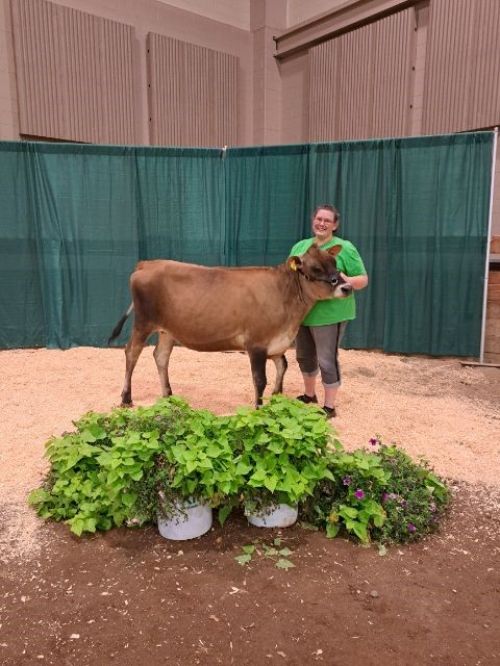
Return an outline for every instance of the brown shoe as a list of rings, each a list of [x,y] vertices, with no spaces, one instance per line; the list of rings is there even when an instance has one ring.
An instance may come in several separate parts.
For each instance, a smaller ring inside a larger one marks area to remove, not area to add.
[[[325,413],[327,419],[333,418],[336,417],[336,411],[335,407],[329,407],[325,405],[323,408],[323,410]]]

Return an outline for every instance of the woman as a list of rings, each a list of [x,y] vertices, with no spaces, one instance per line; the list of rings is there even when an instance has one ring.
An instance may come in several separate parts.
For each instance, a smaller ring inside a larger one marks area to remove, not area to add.
[[[335,403],[338,389],[341,383],[340,370],[338,360],[338,347],[348,321],[355,318],[355,301],[353,293],[345,299],[331,299],[319,301],[310,311],[302,323],[296,339],[296,356],[303,377],[304,393],[296,398],[305,403],[317,403],[316,390],[316,378],[320,371],[324,390],[324,410],[327,418],[336,417]],[[290,255],[302,255],[314,242],[322,249],[327,249],[338,244],[343,248],[336,257],[337,266],[346,282],[352,285],[354,291],[367,287],[368,279],[363,262],[354,244],[335,235],[338,230],[340,218],[338,210],[332,205],[326,204],[317,207],[312,218],[313,237],[299,241],[292,249]]]

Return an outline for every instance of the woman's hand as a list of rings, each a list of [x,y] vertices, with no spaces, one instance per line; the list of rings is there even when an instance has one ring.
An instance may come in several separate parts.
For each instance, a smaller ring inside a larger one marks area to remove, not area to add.
[[[340,274],[344,281],[352,286],[354,290],[359,290],[365,288],[368,284],[368,275],[348,276],[343,273],[341,271]]]

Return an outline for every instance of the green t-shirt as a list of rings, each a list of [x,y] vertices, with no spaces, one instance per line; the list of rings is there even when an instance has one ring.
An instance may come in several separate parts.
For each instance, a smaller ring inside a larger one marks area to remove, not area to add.
[[[307,326],[319,326],[332,324],[354,319],[356,314],[356,309],[354,293],[343,299],[329,299],[318,301],[309,312],[302,323]],[[335,245],[341,245],[342,249],[336,257],[337,268],[347,276],[366,275],[366,270],[362,260],[356,248],[351,242],[338,237],[334,238],[320,247],[325,250]],[[304,254],[315,241],[315,237],[302,240],[293,246],[289,256]]]

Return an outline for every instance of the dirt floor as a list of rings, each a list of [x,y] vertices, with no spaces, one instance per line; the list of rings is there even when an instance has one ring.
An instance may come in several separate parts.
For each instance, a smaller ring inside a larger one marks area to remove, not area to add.
[[[1,351],[0,488],[0,664],[7,665],[44,663],[57,665],[114,664],[304,664],[309,663],[369,665],[389,661],[393,665],[434,664],[451,666],[500,663],[500,369],[463,367],[457,359],[431,359],[350,351],[340,353],[345,378],[334,426],[347,449],[366,445],[373,435],[402,446],[414,457],[425,456],[439,473],[453,481],[453,507],[440,533],[412,546],[388,549],[386,554],[296,527],[280,531],[251,528],[242,516],[231,516],[223,529],[218,526],[200,539],[182,543],[164,540],[153,526],[138,530],[122,529],[78,540],[64,525],[43,524],[26,505],[26,494],[40,483],[47,468],[42,454],[47,438],[72,428],[72,421],[88,410],[107,411],[119,402],[124,365],[123,351],[80,348],[67,351],[36,350]],[[206,407],[222,415],[254,400],[248,361],[242,354],[199,354],[179,348],[172,355],[171,378],[174,391],[196,407]],[[243,545],[259,542],[270,544],[278,535],[292,552],[289,558],[296,566],[288,571],[278,570],[261,548],[250,564],[243,567],[234,560]],[[151,404],[158,395],[159,385],[150,349],[145,350],[134,376],[134,403]],[[291,352],[284,392],[292,396],[302,392],[299,374]]]

